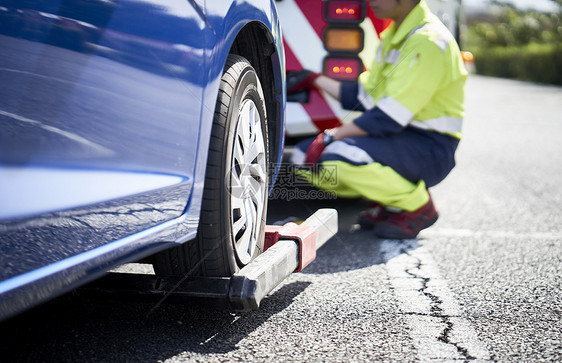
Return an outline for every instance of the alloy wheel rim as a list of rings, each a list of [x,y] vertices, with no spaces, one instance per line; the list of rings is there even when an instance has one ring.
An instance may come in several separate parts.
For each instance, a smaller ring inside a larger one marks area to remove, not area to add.
[[[241,105],[236,127],[236,132],[234,138],[233,155],[230,174],[230,196],[231,206],[230,211],[236,256],[242,264],[247,264],[251,259],[257,247],[260,238],[261,220],[266,199],[266,156],[262,125],[262,121],[255,103],[250,99],[245,99]]]

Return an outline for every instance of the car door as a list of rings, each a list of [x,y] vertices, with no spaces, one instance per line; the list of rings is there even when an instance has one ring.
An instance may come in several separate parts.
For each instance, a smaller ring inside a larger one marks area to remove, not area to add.
[[[187,207],[196,163],[203,90],[207,82],[205,67],[205,24],[199,14],[196,1],[174,0],[89,0],[63,1],[0,0],[0,127],[0,201],[1,281],[28,272],[134,234],[182,215]]]

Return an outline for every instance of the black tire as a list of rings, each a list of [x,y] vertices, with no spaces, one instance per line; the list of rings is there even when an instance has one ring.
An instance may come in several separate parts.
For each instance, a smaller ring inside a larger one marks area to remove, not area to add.
[[[230,276],[252,260],[262,252],[264,243],[268,180],[269,175],[267,125],[265,102],[260,82],[254,69],[244,57],[229,54],[221,80],[215,112],[209,149],[201,215],[196,239],[158,254],[154,260],[154,268],[157,275],[170,276]]]

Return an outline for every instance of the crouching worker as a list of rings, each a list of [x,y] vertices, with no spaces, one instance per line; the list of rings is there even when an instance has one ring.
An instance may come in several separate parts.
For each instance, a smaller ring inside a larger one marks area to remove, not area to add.
[[[455,39],[437,17],[431,13],[424,0],[371,0],[370,5],[378,17],[391,19],[395,22],[382,33],[375,60],[370,70],[362,74],[357,83],[340,82],[307,70],[288,74],[288,92],[295,92],[310,87],[317,87],[339,100],[346,109],[363,111],[362,115],[351,123],[326,131],[314,138],[298,144],[291,159],[298,173],[318,188],[335,191],[340,197],[365,198],[373,202],[368,210],[361,212],[358,222],[365,228],[373,228],[377,237],[396,239],[415,238],[419,232],[435,223],[438,215],[428,189],[442,181],[455,165],[454,154],[461,137],[461,129],[464,112],[464,88],[467,74]],[[337,170],[337,179],[320,177],[316,173]]]

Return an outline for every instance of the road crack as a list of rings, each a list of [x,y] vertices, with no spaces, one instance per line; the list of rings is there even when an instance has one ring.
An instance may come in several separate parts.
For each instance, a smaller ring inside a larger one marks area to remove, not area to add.
[[[458,302],[448,286],[430,252],[417,240],[382,240],[380,246],[380,251],[384,261],[390,283],[398,302],[400,311],[405,318],[407,325],[408,332],[416,349],[419,361],[443,360],[449,361],[460,360],[475,360],[490,361],[490,353],[486,347],[480,340],[471,323],[465,318]]]
[[[414,259],[416,265],[412,268],[404,270],[412,279],[420,280],[422,286],[417,291],[430,300],[430,314],[416,313],[416,315],[424,315],[439,319],[444,326],[443,330],[437,339],[442,343],[453,346],[459,354],[463,360],[473,360],[478,359],[471,355],[467,349],[452,339],[452,334],[455,327],[453,320],[451,319],[459,316],[450,315],[445,312],[442,299],[429,291],[431,279],[430,277],[422,276],[421,272],[422,270],[423,264],[420,258],[413,255],[404,249],[402,252]]]

